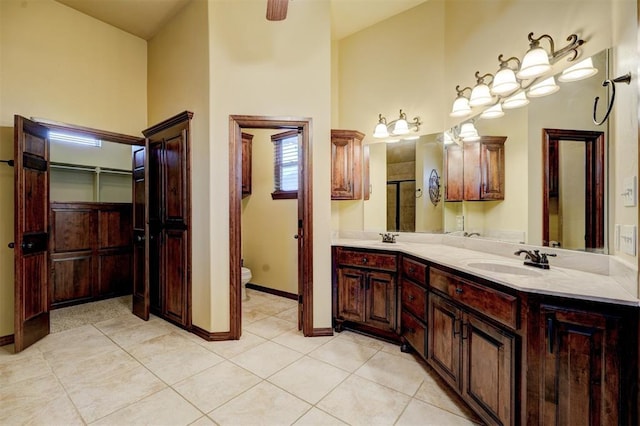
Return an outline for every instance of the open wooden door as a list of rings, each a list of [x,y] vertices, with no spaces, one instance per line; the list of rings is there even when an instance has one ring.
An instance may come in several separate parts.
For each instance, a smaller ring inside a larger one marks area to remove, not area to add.
[[[298,213],[297,222],[297,233],[294,237],[297,239],[298,247],[297,254],[298,252],[298,330],[303,330],[304,318],[303,312],[304,308],[303,299],[305,275],[304,274],[305,270],[300,266],[304,264],[304,236],[303,222],[305,205],[301,188],[305,175],[302,166],[303,162],[301,161],[302,145],[302,132],[298,130],[298,198],[297,209]]]
[[[146,175],[148,170],[147,163],[147,157],[148,139],[145,147],[133,151],[133,182],[132,186],[133,214],[133,262],[134,266],[133,281],[133,313],[144,320],[149,320],[150,306],[149,266],[148,255],[149,251],[148,200],[148,180]]]
[[[47,128],[23,117],[16,115],[14,119],[14,174],[15,234],[14,247],[15,269],[15,313],[14,330],[15,352],[19,352],[46,336],[50,330],[50,322],[48,300],[49,263],[48,259],[49,221],[49,145]]]

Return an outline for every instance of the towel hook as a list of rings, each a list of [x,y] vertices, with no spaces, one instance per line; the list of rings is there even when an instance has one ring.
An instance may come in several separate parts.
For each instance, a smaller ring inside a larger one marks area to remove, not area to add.
[[[603,124],[608,118],[612,110],[615,98],[615,83],[623,83],[630,84],[631,80],[631,73],[629,72],[622,76],[616,78],[612,80],[608,79],[603,82],[601,86],[606,87],[610,84],[612,89],[611,98],[606,112],[604,118],[599,122],[596,117],[597,106],[599,99],[597,96],[594,101],[593,116],[593,123],[599,126]]]

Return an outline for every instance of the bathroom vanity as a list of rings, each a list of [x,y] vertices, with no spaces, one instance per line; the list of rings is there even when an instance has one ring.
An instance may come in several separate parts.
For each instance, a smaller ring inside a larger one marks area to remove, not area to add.
[[[638,424],[638,301],[610,276],[553,266],[548,271],[523,265],[521,260],[449,245],[408,243],[386,244],[374,241],[337,240],[333,248],[333,315],[336,332],[347,327],[401,343],[404,351],[415,350],[487,424]]]

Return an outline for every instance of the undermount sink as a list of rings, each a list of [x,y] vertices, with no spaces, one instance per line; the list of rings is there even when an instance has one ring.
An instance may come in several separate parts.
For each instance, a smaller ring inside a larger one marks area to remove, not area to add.
[[[473,268],[480,269],[492,272],[505,274],[525,276],[539,276],[541,275],[539,271],[523,266],[518,266],[506,264],[489,262],[474,262],[472,263],[468,263],[467,266]]]

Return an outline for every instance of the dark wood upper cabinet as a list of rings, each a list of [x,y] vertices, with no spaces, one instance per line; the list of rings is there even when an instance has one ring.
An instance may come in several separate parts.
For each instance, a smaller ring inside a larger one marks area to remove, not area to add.
[[[507,137],[484,136],[477,142],[464,142],[462,147],[453,145],[446,148],[446,189],[445,193],[446,201],[457,201],[504,200],[505,175],[504,168],[504,144]]]
[[[363,161],[362,154],[362,142],[364,138],[364,134],[354,130],[336,130],[334,128],[331,132],[331,200],[357,200],[362,198],[362,187],[363,183],[362,176]]]
[[[252,190],[252,140],[254,136],[248,133],[242,132],[242,196],[243,198],[251,194]]]

